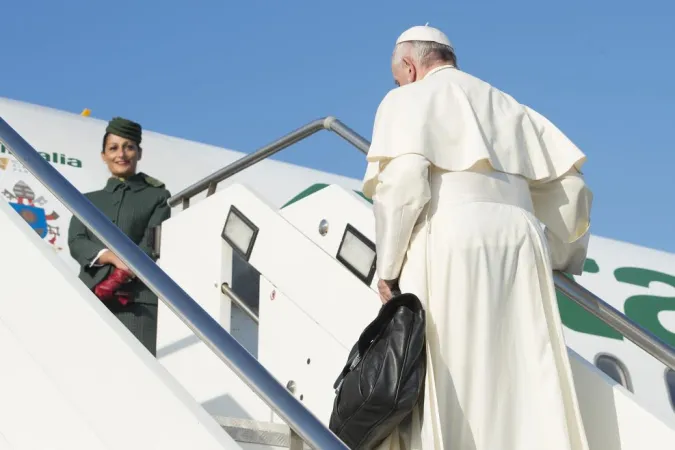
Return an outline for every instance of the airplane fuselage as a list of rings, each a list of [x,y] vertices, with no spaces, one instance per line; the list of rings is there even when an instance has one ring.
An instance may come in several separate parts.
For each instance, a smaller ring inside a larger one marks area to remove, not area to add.
[[[613,306],[669,344],[675,347],[675,255],[619,241],[593,236],[583,276],[577,277],[578,281]],[[675,375],[615,331],[560,293],[557,299],[568,345],[585,358],[603,369],[636,395],[637,399],[651,411],[675,424]],[[0,98],[0,115],[82,193],[100,189],[105,185],[107,174],[100,157],[100,146],[106,122],[99,120]],[[4,144],[0,143],[0,193],[46,242],[75,271],[79,269],[68,253],[67,232],[71,214],[13,156]],[[144,154],[139,169],[163,181],[172,193],[176,193],[203,177],[242,157],[242,153],[146,131],[143,137]],[[298,196],[309,195],[321,184],[336,184],[359,192],[360,180],[271,160],[265,160],[221,183],[219,189],[233,183],[244,183],[273,206],[280,208]],[[203,193],[192,200],[192,205],[204,197]],[[178,215],[180,207],[172,212]]]

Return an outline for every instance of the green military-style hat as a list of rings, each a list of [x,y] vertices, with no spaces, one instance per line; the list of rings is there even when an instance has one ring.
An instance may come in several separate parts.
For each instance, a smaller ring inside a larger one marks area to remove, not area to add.
[[[133,141],[140,145],[142,136],[142,129],[141,125],[130,120],[119,117],[115,117],[107,124],[106,133],[110,133]]]

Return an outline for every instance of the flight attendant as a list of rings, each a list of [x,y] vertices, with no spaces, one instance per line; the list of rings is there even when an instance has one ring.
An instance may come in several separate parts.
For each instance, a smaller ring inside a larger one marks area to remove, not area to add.
[[[103,139],[101,156],[111,175],[103,189],[85,194],[88,199],[98,208],[150,257],[156,259],[153,252],[152,229],[170,217],[170,208],[167,203],[170,194],[163,183],[137,170],[137,165],[142,156],[142,129],[139,124],[116,116],[109,122]],[[71,256],[81,265],[79,277],[104,303],[108,308],[139,340],[152,354],[156,355],[157,309],[158,300],[155,294],[141,282],[117,256],[105,247],[103,243],[73,215],[70,224],[68,238]]]

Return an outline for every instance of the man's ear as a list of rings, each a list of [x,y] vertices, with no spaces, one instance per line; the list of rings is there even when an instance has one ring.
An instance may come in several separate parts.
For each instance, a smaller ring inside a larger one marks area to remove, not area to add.
[[[139,162],[142,158],[143,152],[143,150],[139,145],[138,150],[138,160]]]
[[[402,60],[406,67],[408,71],[408,82],[412,82],[416,81],[417,77],[416,68],[414,64],[413,63],[412,59],[407,56],[406,56],[402,58]]]

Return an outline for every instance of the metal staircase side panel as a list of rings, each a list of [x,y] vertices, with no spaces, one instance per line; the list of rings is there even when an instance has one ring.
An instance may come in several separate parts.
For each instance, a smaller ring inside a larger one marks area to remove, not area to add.
[[[71,450],[160,448],[165,449],[199,448],[216,450],[241,448],[189,395],[76,277],[30,227],[6,202],[0,200],[0,226],[4,234],[0,256],[0,329],[1,391],[3,400],[0,404],[0,433],[10,448],[42,448]]]
[[[335,397],[333,383],[344,367],[350,348],[342,345],[319,323],[299,306],[295,301],[264,277],[261,277],[260,288],[261,294],[259,340],[261,344],[260,359],[271,372],[286,386],[292,386],[294,395],[323,422],[327,424],[330,418]],[[340,316],[334,304],[325,306],[334,311],[336,317]],[[316,295],[315,300],[319,302],[323,300],[321,295]],[[358,316],[356,311],[351,315]]]
[[[231,308],[230,301],[221,293],[221,284],[230,279],[232,270],[232,252],[219,236],[230,207],[219,192],[187,210],[174,215],[162,224],[161,255],[160,264],[163,270],[227,331],[231,331],[230,319],[235,310]],[[160,302],[158,312],[159,318],[157,344],[157,356],[162,364],[191,394],[211,415],[267,422],[272,420],[272,410],[229,368],[164,304]],[[255,356],[255,348],[247,348]]]
[[[326,421],[334,394],[332,385],[351,347],[365,326],[378,312],[380,304],[376,293],[361,283],[355,282],[351,273],[339,265],[279,215],[276,209],[267,204],[245,187],[234,184],[166,221],[162,231],[161,266],[225,328],[252,326],[258,337],[258,348],[248,350],[259,355],[259,361],[285,386],[292,378],[302,384],[305,405],[320,419]],[[272,421],[272,415],[227,368],[218,368],[203,348],[191,338],[192,333],[173,318],[171,312],[161,306],[157,347],[174,349],[169,355],[162,352],[162,362],[212,414],[261,421]],[[249,261],[261,272],[276,271],[272,290],[264,275],[260,276],[260,296],[277,303],[287,302],[288,308],[280,312],[274,308],[261,309],[260,333],[252,320],[243,320],[229,324],[229,318],[234,316],[228,298],[220,293],[219,284],[231,281],[232,251],[220,236],[232,204],[260,228]],[[318,359],[319,349],[323,349],[332,360],[329,366],[307,363]],[[297,377],[286,369],[291,362],[302,366]],[[313,386],[307,386],[303,381],[314,379]],[[359,311],[363,315],[354,317],[353,311]],[[278,338],[277,329],[284,336]]]
[[[0,354],[2,358],[2,370],[0,370],[0,397],[2,401],[0,409],[0,443],[6,444],[8,448],[42,448],[105,449],[106,445],[87,424],[87,420],[54,385],[39,363],[32,356],[3,320],[0,324]],[[38,425],[36,418],[43,418]]]
[[[671,450],[675,439],[675,431],[670,422],[665,422],[639,404],[634,395],[610,378],[572,350],[568,350],[577,395],[586,433],[591,450]]]

